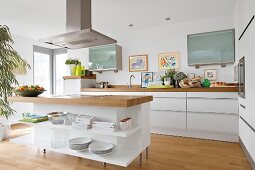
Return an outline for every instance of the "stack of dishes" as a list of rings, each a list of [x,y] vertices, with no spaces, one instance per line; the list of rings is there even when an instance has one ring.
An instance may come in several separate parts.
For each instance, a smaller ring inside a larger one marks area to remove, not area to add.
[[[69,140],[69,148],[73,150],[80,151],[82,151],[88,148],[92,141],[90,138],[82,137],[78,137],[80,138],[74,138]]]
[[[110,143],[102,142],[95,142],[89,145],[89,152],[96,155],[105,155],[111,153],[113,151],[114,145]]]

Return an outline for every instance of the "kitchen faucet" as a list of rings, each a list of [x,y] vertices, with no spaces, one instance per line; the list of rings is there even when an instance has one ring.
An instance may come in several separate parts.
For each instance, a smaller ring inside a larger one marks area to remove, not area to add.
[[[135,78],[135,77],[136,76],[132,75],[131,74],[129,84],[129,88],[132,88],[132,84],[131,81],[132,77]]]

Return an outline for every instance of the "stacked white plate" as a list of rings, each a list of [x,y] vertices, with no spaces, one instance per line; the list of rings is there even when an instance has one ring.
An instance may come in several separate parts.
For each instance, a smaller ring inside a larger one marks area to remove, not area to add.
[[[96,155],[105,155],[111,153],[113,151],[114,145],[110,143],[102,142],[95,142],[89,145],[89,152]]]
[[[82,151],[88,148],[92,141],[90,138],[82,137],[78,137],[80,138],[74,138],[69,140],[69,148],[73,150],[80,151]]]

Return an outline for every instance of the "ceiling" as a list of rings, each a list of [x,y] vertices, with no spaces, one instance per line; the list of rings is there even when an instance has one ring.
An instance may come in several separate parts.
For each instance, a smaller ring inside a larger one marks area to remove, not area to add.
[[[171,17],[170,23],[175,23],[196,20],[205,18],[229,15],[233,14],[234,7],[236,0],[92,0],[92,27],[96,30],[103,32],[101,33],[122,32],[132,29],[141,29],[158,26],[159,25],[166,24],[165,17]],[[36,39],[66,32],[65,31],[65,0],[0,0],[0,24],[8,25],[11,29],[12,33],[31,38]],[[133,24],[135,27],[129,28],[128,24]]]

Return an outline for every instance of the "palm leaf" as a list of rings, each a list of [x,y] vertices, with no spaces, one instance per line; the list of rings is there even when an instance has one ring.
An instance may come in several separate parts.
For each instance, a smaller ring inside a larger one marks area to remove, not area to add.
[[[15,70],[26,72],[27,68],[29,69],[31,68],[29,64],[13,49],[12,45],[14,42],[11,35],[8,27],[4,25],[0,25],[0,116],[4,116],[7,118],[12,115],[14,114],[15,110],[14,110],[10,107],[10,103],[8,102],[7,97],[12,95],[13,88],[11,87],[14,85],[18,85],[18,82],[13,72]]]

